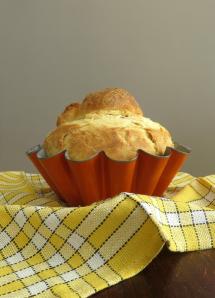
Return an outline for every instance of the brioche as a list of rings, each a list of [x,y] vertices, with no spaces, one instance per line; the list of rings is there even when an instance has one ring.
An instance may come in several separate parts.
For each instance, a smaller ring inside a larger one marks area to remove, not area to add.
[[[169,132],[161,125],[143,116],[143,112],[133,96],[125,90],[117,88],[107,89],[87,95],[81,104],[75,103],[69,105],[57,119],[57,127],[46,137],[43,145],[46,152],[50,157],[64,150],[66,150],[70,159],[77,161],[87,160],[99,152],[103,150],[110,159],[121,161],[133,160],[137,155],[137,151],[141,149],[151,154],[160,155],[164,154],[166,147],[174,146]]]

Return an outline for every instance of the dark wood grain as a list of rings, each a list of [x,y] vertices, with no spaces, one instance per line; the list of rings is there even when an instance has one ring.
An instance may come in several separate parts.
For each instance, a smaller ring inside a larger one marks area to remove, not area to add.
[[[113,298],[128,297],[133,298],[137,297],[152,298],[201,298],[215,298],[215,249],[197,252],[181,253],[173,253],[164,248],[162,252],[140,273],[134,277],[120,283],[110,288],[104,290],[94,295],[95,298]]]

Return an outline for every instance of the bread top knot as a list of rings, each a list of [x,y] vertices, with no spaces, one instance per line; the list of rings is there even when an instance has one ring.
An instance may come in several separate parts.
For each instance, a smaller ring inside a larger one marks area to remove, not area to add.
[[[83,114],[94,112],[98,112],[105,113],[105,112],[110,113],[127,116],[131,115],[132,116],[139,115],[143,116],[143,113],[135,98],[128,91],[124,89],[118,88],[108,88],[101,91],[95,92],[90,94],[85,97],[81,106],[81,110]]]
[[[57,122],[57,126],[61,125],[65,123],[73,121],[73,120],[82,119],[86,117],[90,117],[109,114],[110,115],[135,116],[143,116],[143,113],[135,98],[127,90],[120,88],[106,88],[106,89],[88,94],[84,99],[81,104],[77,103],[74,103],[66,107],[63,113],[58,117]]]

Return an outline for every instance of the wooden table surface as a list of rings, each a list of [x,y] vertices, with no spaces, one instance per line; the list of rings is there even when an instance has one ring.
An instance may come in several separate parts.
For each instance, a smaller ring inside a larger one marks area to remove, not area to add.
[[[173,253],[164,248],[160,254],[139,274],[131,278],[96,294],[92,297],[99,298],[117,298],[126,297],[135,298],[135,297],[142,298],[182,298],[210,298],[215,297],[215,249],[200,251],[201,252],[178,253]]]

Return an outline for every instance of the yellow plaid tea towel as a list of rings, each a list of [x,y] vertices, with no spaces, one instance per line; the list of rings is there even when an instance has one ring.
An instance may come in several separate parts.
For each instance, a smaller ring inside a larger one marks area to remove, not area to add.
[[[67,207],[54,195],[39,174],[27,174],[23,172],[6,172],[0,174],[0,297],[36,297],[87,297],[102,289],[115,284],[138,273],[159,253],[166,242],[171,251],[187,251],[211,248],[215,247],[215,175],[202,178],[196,178],[184,173],[179,173],[170,186],[166,195],[162,198],[123,193],[109,200],[85,207],[75,208]]]

